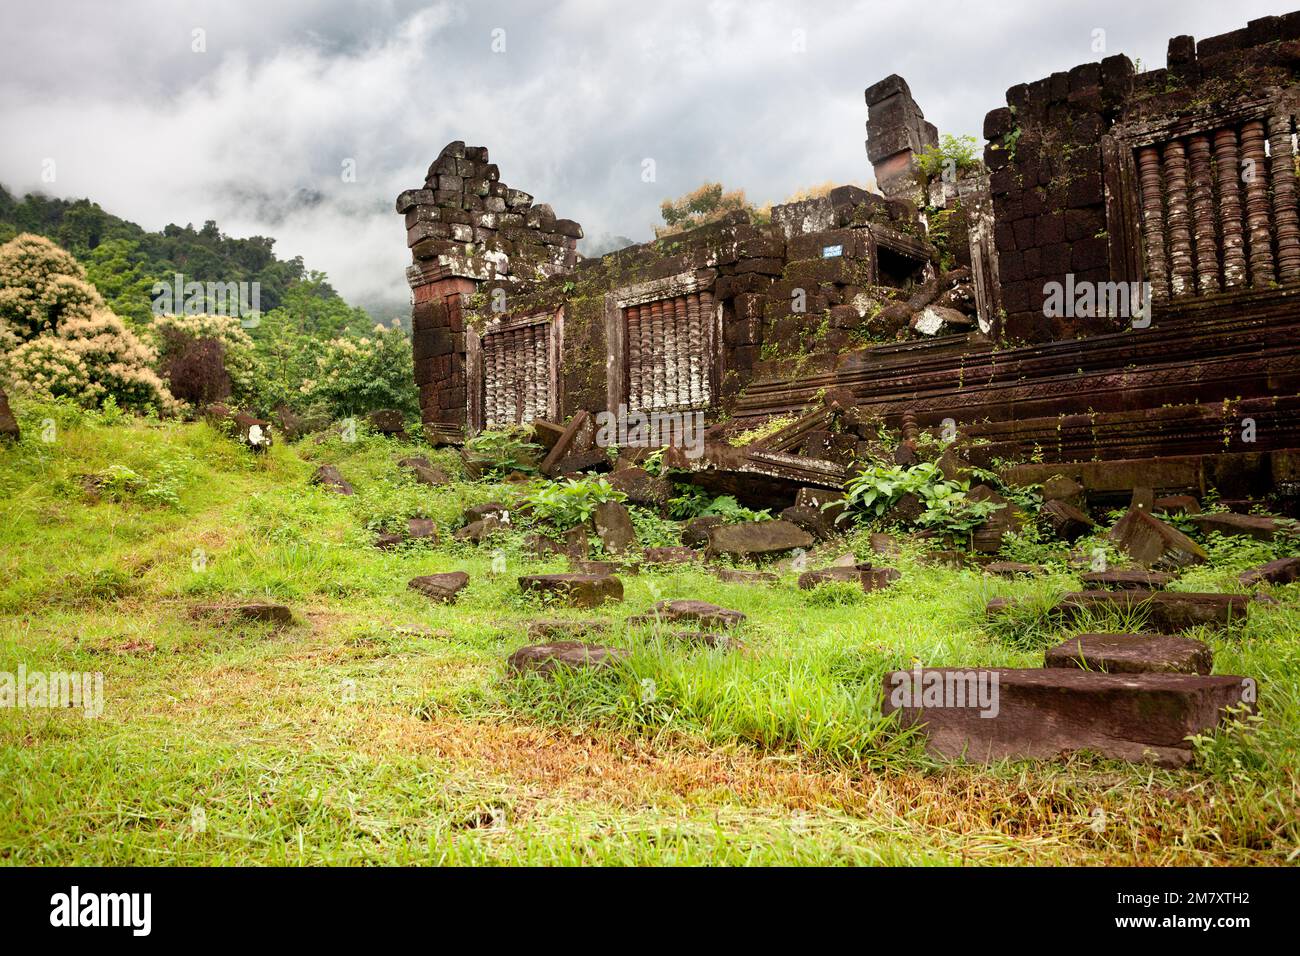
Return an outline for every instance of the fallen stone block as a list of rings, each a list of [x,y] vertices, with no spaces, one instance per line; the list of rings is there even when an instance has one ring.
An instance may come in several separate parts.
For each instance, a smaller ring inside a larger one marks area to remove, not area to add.
[[[1175,495],[1162,497],[1155,499],[1152,506],[1153,512],[1171,515],[1184,515],[1199,514],[1201,510],[1200,505],[1196,498],[1189,495]]]
[[[332,465],[322,465],[317,468],[310,480],[311,484],[320,486],[335,493],[343,495],[354,495],[355,489],[345,480],[337,467]]]
[[[454,603],[459,593],[468,583],[469,577],[466,572],[456,571],[415,577],[408,582],[408,587],[440,603]]]
[[[1039,513],[1059,538],[1072,543],[1079,538],[1092,532],[1096,525],[1089,516],[1078,508],[1064,501],[1052,500],[1045,503]]]
[[[986,602],[986,616],[993,617],[1012,611],[1018,604],[1014,599],[1007,597],[996,597]]]
[[[401,532],[380,534],[375,541],[375,546],[382,550],[390,550],[412,540],[420,540],[427,544],[436,544],[438,540],[436,527],[432,519],[424,518],[412,518],[407,521],[406,529]]]
[[[254,602],[239,604],[206,604],[194,606],[190,613],[193,619],[213,617],[225,620],[238,620],[262,623],[269,623],[279,626],[292,624],[293,618],[290,609],[284,605],[265,602]]]
[[[969,489],[966,493],[967,499],[972,502],[990,502],[1000,507],[989,515],[985,522],[972,533],[972,547],[977,551],[989,554],[995,554],[1001,549],[1004,535],[1008,533],[1020,533],[1026,521],[1025,513],[1015,504],[986,485],[980,484]]]
[[[509,508],[504,504],[497,501],[492,501],[471,506],[465,509],[463,516],[467,523],[471,523],[490,517],[509,519]]]
[[[1208,675],[1212,668],[1212,652],[1204,642],[1178,636],[1153,633],[1084,633],[1046,650],[1044,666],[1050,668],[1073,668],[1110,673],[1183,673]]]
[[[670,622],[688,621],[710,626],[729,628],[740,625],[747,618],[744,613],[699,600],[672,600],[657,602],[653,608],[653,613],[641,616],[647,621],[656,620]]]
[[[379,409],[370,412],[368,416],[369,425],[376,433],[391,437],[406,438],[404,413],[394,409]]]
[[[817,509],[827,518],[833,527],[847,527],[847,524],[837,521],[844,512],[844,493],[815,487],[801,487],[796,493],[794,501],[794,507],[804,507]]]
[[[779,516],[781,520],[788,522],[804,530],[818,540],[826,540],[834,536],[840,530],[835,527],[833,519],[820,509],[808,506],[793,506],[782,510]]]
[[[449,483],[450,477],[442,470],[431,464],[426,457],[407,457],[397,461],[398,466],[410,472],[413,478],[419,483],[435,487],[439,487]]]
[[[1069,477],[1060,475],[1054,475],[1043,482],[1041,492],[1045,502],[1060,501],[1076,508],[1082,508],[1085,490],[1082,484]]]
[[[705,515],[688,520],[683,527],[681,538],[683,545],[696,548],[707,547],[709,539],[709,531],[720,526],[725,522],[721,516]]]
[[[1179,568],[1208,561],[1208,555],[1203,548],[1186,535],[1149,514],[1145,509],[1131,508],[1111,530],[1109,537],[1118,547],[1122,548],[1138,563],[1148,567],[1166,567]]]
[[[1248,537],[1259,541],[1273,541],[1279,530],[1279,521],[1274,517],[1228,513],[1190,515],[1188,519],[1204,533],[1214,532],[1226,536]]]
[[[1156,592],[1133,589],[1117,590],[1095,590],[1067,594],[1055,608],[1066,621],[1073,621],[1089,613],[1145,613],[1151,626],[1162,632],[1179,631],[1201,626],[1220,628],[1245,622],[1250,602],[1248,595],[1183,592]]]
[[[597,505],[592,516],[593,526],[603,545],[604,551],[609,554],[620,555],[636,543],[636,534],[628,510],[621,502],[607,501]]]
[[[1035,565],[1024,563],[1003,561],[989,563],[983,567],[983,571],[988,574],[1004,577],[1029,576],[1043,573],[1043,569]]]
[[[658,509],[665,505],[672,494],[672,484],[668,479],[651,475],[640,467],[625,467],[612,472],[607,480],[613,488],[624,493],[630,503]]]
[[[764,584],[777,583],[779,579],[778,575],[768,572],[746,571],[727,568],[715,568],[713,573],[720,580],[726,583],[755,584]]]
[[[584,477],[586,472],[597,471],[607,471],[610,466],[607,449],[599,447],[572,452],[560,460],[555,467],[556,473],[559,477],[567,477],[577,479]]]
[[[620,573],[638,574],[639,570],[637,565],[613,561],[578,559],[570,558],[569,565],[574,573],[604,576]]]
[[[265,452],[272,443],[270,422],[220,403],[215,403],[204,407],[203,417],[215,427],[231,435],[254,451]]]
[[[602,634],[608,632],[609,626],[607,622],[599,620],[556,620],[544,619],[529,622],[527,628],[527,638],[538,643],[564,639],[576,640],[593,633]]]
[[[861,582],[862,570],[855,566],[833,567],[801,573],[798,579],[798,587],[802,590],[810,590],[827,583],[853,583],[857,584]]]
[[[1098,572],[1088,572],[1081,575],[1080,580],[1089,589],[1103,588],[1156,590],[1165,587],[1176,579],[1175,575],[1166,573],[1137,570],[1124,570],[1116,569]]]
[[[584,410],[580,410],[574,416],[556,439],[540,465],[540,469],[543,474],[552,477],[560,473],[559,462],[574,450],[579,433],[590,423],[591,418],[590,413]]]
[[[873,568],[861,570],[860,581],[864,591],[870,592],[884,589],[890,586],[901,577],[901,572],[892,568]]]
[[[453,536],[456,540],[469,542],[477,546],[492,535],[508,528],[509,524],[500,520],[494,513],[486,517],[473,521],[454,532]]]
[[[518,673],[532,671],[549,677],[559,668],[571,668],[575,669],[611,667],[630,655],[626,649],[572,641],[559,641],[551,643],[525,646],[512,653],[507,662],[510,669]]]
[[[886,556],[894,556],[901,553],[901,549],[896,538],[888,533],[880,532],[872,532],[869,537],[869,547],[872,552]]]
[[[9,401],[4,391],[0,388],[0,438],[15,441],[20,440],[20,429],[19,424],[10,406]]]
[[[1156,673],[1110,674],[1063,668],[1025,669],[979,669],[937,668],[894,672],[885,676],[883,713],[897,713],[900,727],[921,727],[929,753],[946,758],[985,762],[1002,759],[1049,759],[1075,751],[1093,751],[1107,758],[1183,766],[1194,756],[1188,737],[1212,730],[1227,719],[1229,708],[1253,703],[1253,684],[1240,677]]]
[[[671,546],[667,547],[646,548],[643,552],[643,562],[651,564],[692,564],[701,560],[703,556],[701,552],[691,548]]]
[[[623,597],[623,587],[619,578],[609,575],[569,573],[565,574],[547,574],[522,576],[518,579],[520,588],[525,591],[536,592],[576,607],[594,607],[609,601],[621,601]]]
[[[774,520],[720,525],[709,530],[707,555],[711,557],[726,557],[743,560],[754,560],[787,553],[797,549],[811,549],[814,543],[812,536],[802,529],[786,521]]]
[[[1240,583],[1248,587],[1253,587],[1264,582],[1281,585],[1290,583],[1300,580],[1300,556],[1275,560],[1248,570],[1239,575]]]

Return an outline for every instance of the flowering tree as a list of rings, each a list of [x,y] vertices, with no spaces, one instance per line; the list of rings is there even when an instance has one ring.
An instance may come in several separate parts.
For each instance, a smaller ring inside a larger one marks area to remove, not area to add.
[[[4,352],[0,367],[14,392],[44,398],[66,397],[92,407],[111,395],[121,407],[172,413],[178,405],[153,368],[158,355],[137,337],[106,306],[73,256],[45,238],[24,233],[0,247],[0,350]]]
[[[103,304],[98,292],[86,279],[85,271],[72,255],[49,240],[32,234],[22,234],[0,247],[0,336],[14,342],[25,342],[38,335],[57,331],[60,324],[68,318],[89,316],[94,308]]]

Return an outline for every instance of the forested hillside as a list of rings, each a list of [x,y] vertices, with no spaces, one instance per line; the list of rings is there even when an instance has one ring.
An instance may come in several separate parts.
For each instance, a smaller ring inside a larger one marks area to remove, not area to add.
[[[296,311],[308,310],[308,330],[334,335],[348,328],[361,333],[372,324],[362,310],[349,308],[321,273],[307,270],[301,258],[278,259],[273,250],[274,238],[259,236],[236,238],[222,234],[216,222],[209,220],[199,228],[169,224],[160,232],[150,232],[105,210],[89,199],[66,200],[33,193],[18,199],[0,184],[0,245],[24,232],[45,236],[72,253],[84,266],[88,277],[114,312],[136,326],[149,322],[151,313],[150,289],[157,280],[170,283],[176,273],[198,282],[257,282],[260,286],[260,304],[263,312],[296,304]]]

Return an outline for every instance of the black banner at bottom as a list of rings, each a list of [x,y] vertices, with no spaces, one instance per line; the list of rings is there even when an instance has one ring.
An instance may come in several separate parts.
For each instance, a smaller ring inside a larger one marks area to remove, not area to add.
[[[693,944],[714,934],[732,944],[748,937],[766,938],[776,922],[796,920],[802,937],[885,932],[891,924],[910,933],[1049,929],[1067,939],[1198,934],[1218,940],[1286,924],[1300,883],[1295,869],[891,869],[811,870],[654,869],[631,870],[535,869],[428,870],[416,869],[51,869],[0,869],[0,912],[11,943],[35,936],[209,942],[264,941],[343,943],[351,939],[374,941],[375,931],[436,932],[439,926],[478,930],[498,944],[503,937],[537,938],[538,932],[573,931],[652,932],[655,925],[671,935],[689,919]]]

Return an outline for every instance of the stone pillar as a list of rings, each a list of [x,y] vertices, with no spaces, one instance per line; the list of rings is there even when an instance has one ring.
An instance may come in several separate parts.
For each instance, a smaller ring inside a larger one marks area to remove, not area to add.
[[[904,198],[919,206],[923,205],[924,195],[919,183],[916,156],[921,150],[938,142],[937,128],[926,121],[920,108],[913,99],[906,81],[894,73],[865,90],[868,112],[866,150],[879,188],[887,198]]]

